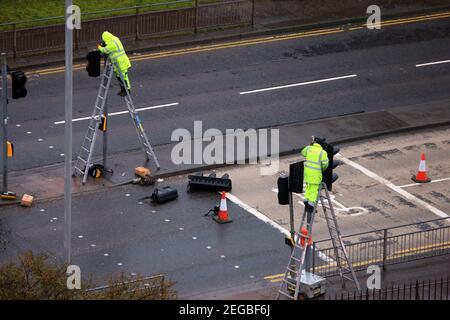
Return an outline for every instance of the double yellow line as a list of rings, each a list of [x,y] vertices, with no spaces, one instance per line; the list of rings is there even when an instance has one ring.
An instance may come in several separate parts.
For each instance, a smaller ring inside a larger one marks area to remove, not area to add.
[[[182,55],[203,52],[246,46],[296,39],[317,36],[340,33],[346,31],[339,27],[331,28],[309,31],[294,33],[283,35],[278,35],[238,41],[209,45],[200,46],[189,48],[165,51],[130,57],[130,60],[134,62]],[[450,17],[450,12],[446,12],[442,13],[439,13],[407,18],[387,20],[381,23],[381,27],[420,22],[448,18]],[[48,68],[30,72],[32,74],[46,75],[64,72],[64,67]],[[84,69],[87,64],[78,64],[73,67],[74,71]],[[362,29],[366,27],[366,23],[361,25],[349,28],[350,31]]]
[[[394,253],[386,258],[389,260],[415,255],[441,249],[446,249],[450,248],[450,241],[444,242],[407,249],[394,252]],[[379,263],[383,261],[383,258],[377,258],[358,262],[352,264],[353,267],[356,267],[374,264],[375,263]],[[264,279],[273,283],[282,281],[284,276],[284,272],[283,274],[277,274],[264,277]],[[337,267],[335,262],[325,265],[315,267],[315,270],[318,271],[323,269]]]

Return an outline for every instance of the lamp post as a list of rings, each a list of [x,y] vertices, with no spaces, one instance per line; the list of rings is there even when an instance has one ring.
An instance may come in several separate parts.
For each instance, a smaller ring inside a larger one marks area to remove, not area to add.
[[[67,251],[67,261],[70,266],[71,260],[71,218],[72,186],[72,114],[73,92],[73,26],[68,24],[71,17],[70,7],[72,6],[72,0],[66,0],[65,3],[66,20],[65,37],[65,126],[64,151],[65,159],[64,182],[64,214],[65,222],[64,226],[65,232],[65,239],[64,243]]]
[[[8,158],[7,147],[7,104],[8,100],[7,72],[7,68],[6,53],[1,53],[2,82],[2,105],[0,115],[0,121],[2,121],[1,127],[2,126],[0,143],[2,143],[1,154],[0,153],[1,159],[1,164],[3,176],[2,194],[8,192],[7,181],[7,162]]]

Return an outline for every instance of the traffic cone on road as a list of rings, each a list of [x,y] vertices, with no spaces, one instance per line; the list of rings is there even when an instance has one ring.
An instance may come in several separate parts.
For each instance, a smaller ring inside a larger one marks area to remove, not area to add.
[[[218,213],[214,218],[215,221],[221,224],[232,222],[232,221],[229,217],[228,211],[227,208],[226,192],[222,192],[221,197],[220,207]]]
[[[411,179],[417,183],[426,183],[431,181],[432,180],[427,177],[426,168],[426,161],[424,152],[422,152],[418,172],[416,175],[416,176],[411,177],[413,178]]]
[[[308,246],[311,246],[312,244],[312,238],[313,237],[309,236],[308,231],[305,227],[302,227],[301,230],[300,243],[302,247],[304,247],[306,242],[306,239],[308,239]]]

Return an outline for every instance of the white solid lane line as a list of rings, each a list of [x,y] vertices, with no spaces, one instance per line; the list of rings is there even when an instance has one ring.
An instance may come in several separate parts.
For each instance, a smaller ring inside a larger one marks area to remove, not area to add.
[[[351,78],[357,77],[356,73],[351,75],[342,76],[324,79],[305,82],[286,85],[267,88],[248,91],[240,92],[240,95],[250,94],[255,93],[269,91],[276,90],[293,87],[320,83],[334,81]]]
[[[173,103],[167,104],[162,105],[152,106],[141,108],[136,109],[137,112],[149,110],[156,109],[173,106],[179,105],[178,101],[177,103]],[[111,113],[107,114],[110,116],[114,116],[124,114],[126,114],[130,111],[126,110],[124,111],[123,111]],[[83,117],[81,118],[73,119],[72,122],[76,122],[86,120],[88,120],[92,117]],[[62,124],[66,123],[64,122],[66,121],[57,121],[59,122],[54,122],[55,125]]]
[[[291,236],[290,232],[282,227],[278,224],[256,209],[243,202],[231,193],[227,193],[226,196],[228,200],[229,200],[254,216],[265,223],[281,232],[286,237],[290,238]],[[334,260],[326,255],[319,251],[319,258],[326,262],[332,263]]]
[[[412,184],[408,184],[399,186],[399,188],[405,188],[414,186],[423,185],[423,183],[410,183]],[[431,180],[429,183],[434,183],[439,182],[446,181],[450,180],[450,176],[449,178],[447,178]]]
[[[435,65],[441,64],[450,63],[450,60],[444,60],[442,61],[432,62],[421,64],[417,64],[416,67],[421,67]]]
[[[404,190],[400,187],[395,185],[386,179],[379,176],[373,172],[362,166],[346,158],[339,154],[338,154],[340,159],[345,163],[360,171],[369,177],[375,180],[396,192],[403,196],[403,197],[432,212],[440,217],[444,218],[449,217],[446,213],[436,208],[421,200],[415,196]]]

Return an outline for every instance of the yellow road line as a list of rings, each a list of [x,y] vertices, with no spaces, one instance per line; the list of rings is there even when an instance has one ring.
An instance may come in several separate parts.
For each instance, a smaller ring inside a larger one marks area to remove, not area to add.
[[[324,35],[336,33],[343,32],[343,30],[335,30],[333,31],[323,32],[311,34],[307,34],[299,36],[298,35],[289,37],[278,38],[270,39],[262,41],[254,41],[250,43],[235,43],[227,45],[224,45],[220,47],[210,48],[209,47],[192,50],[188,52],[170,53],[165,54],[151,57],[139,58],[133,60],[136,61],[152,59],[180,55],[188,53],[193,53],[209,51],[218,50],[227,48],[231,48],[244,46],[267,43],[284,40],[315,36],[320,35]]]
[[[258,43],[278,39],[280,40],[289,39],[293,37],[302,37],[306,35],[320,35],[327,32],[332,31],[340,31],[340,28],[327,28],[329,29],[324,29],[308,31],[296,33],[281,35],[269,36],[267,37],[229,42],[225,43],[208,45],[203,47],[197,47],[184,49],[180,49],[171,51],[165,51],[156,53],[146,54],[135,58],[137,59],[145,57],[149,57],[175,53],[185,53],[185,52],[189,53],[198,50],[202,48],[218,48],[220,49],[224,47],[229,47],[229,46],[246,44],[250,45],[255,43]]]
[[[386,260],[396,259],[398,258],[405,257],[417,254],[417,252],[422,253],[432,251],[438,249],[445,249],[450,248],[450,241],[448,242],[444,242],[436,244],[423,246],[394,252],[393,254],[386,257]],[[372,259],[353,263],[353,266],[356,267],[375,263],[380,262],[384,259],[381,258]],[[264,279],[273,282],[280,282],[284,276],[284,272],[280,274],[272,275],[264,277]],[[315,270],[319,270],[332,267],[330,268],[336,267],[336,262],[316,267],[315,266]]]
[[[131,61],[139,61],[169,57],[193,53],[205,52],[210,51],[238,47],[281,41],[307,37],[333,34],[345,31],[340,28],[333,28],[331,29],[324,29],[302,32],[283,35],[271,36],[253,39],[236,41],[220,44],[215,44],[195,47],[193,48],[180,49],[147,54],[130,58]],[[381,26],[388,26],[440,19],[446,18],[450,17],[450,12],[442,12],[444,13],[439,13],[414,17],[388,20],[381,22]],[[64,67],[57,67],[39,70],[31,73],[36,74],[45,75],[64,72],[65,71]],[[75,71],[85,69],[86,63],[73,66]],[[350,31],[359,30],[365,28],[366,24],[349,28]]]
[[[344,31],[340,29],[335,28],[333,29],[327,29],[318,31],[306,32],[299,34],[268,37],[262,40],[258,39],[248,40],[217,45],[178,50],[149,54],[141,56],[136,57],[132,57],[130,60],[134,62],[137,61],[147,60],[182,55],[190,53],[194,53],[210,51],[243,46],[266,43],[304,37],[308,37],[321,35],[325,35]],[[58,68],[54,68],[56,69],[44,72],[39,72],[40,75],[45,75],[57,73],[64,72],[64,69]],[[75,68],[72,70],[79,70],[83,69],[86,65],[85,64]]]
[[[441,19],[450,17],[450,12],[444,12],[446,13],[441,13],[437,14],[422,16],[408,18],[396,19],[381,21],[380,25],[381,27],[401,24],[405,24],[419,22],[424,21]],[[350,27],[349,30],[352,31],[367,28],[367,24],[364,24],[360,26]]]
[[[448,242],[444,242],[436,244],[432,244],[419,247],[408,249],[398,251],[393,254],[394,255],[405,253],[421,251],[423,250],[426,251],[431,251],[427,249],[434,249],[439,248],[446,247],[450,246],[450,241]]]

